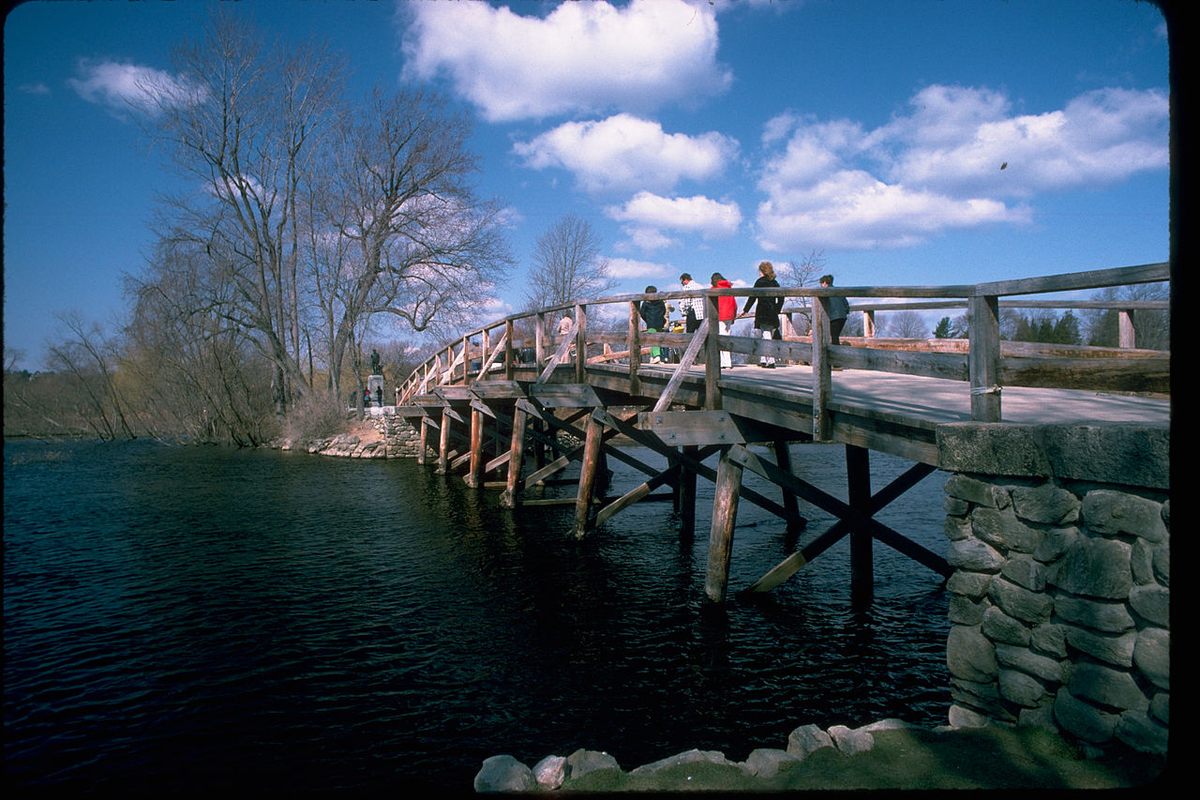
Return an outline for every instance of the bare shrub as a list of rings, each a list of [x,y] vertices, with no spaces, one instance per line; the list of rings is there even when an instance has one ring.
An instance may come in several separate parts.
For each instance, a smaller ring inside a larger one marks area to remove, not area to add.
[[[293,441],[306,441],[327,438],[346,432],[349,428],[346,408],[331,391],[314,391],[299,400],[287,417],[284,427],[284,437]]]

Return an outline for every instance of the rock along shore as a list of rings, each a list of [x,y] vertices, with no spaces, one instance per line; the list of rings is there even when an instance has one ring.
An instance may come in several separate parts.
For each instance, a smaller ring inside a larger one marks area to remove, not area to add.
[[[824,730],[812,723],[793,729],[784,748],[755,748],[743,763],[730,761],[722,752],[693,749],[625,772],[609,753],[580,749],[568,756],[549,755],[530,767],[508,754],[485,759],[473,782],[477,793],[730,791],[760,792],[805,790],[1127,788],[1160,782],[1164,778],[1165,759],[1122,749],[1103,752],[1104,758],[1089,758],[1048,728],[999,726],[927,729],[891,718],[855,729],[837,725]]]

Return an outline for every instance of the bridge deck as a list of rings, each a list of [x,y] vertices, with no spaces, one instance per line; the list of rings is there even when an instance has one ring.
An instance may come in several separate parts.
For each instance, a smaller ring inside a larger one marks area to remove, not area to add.
[[[960,381],[865,370],[845,369],[832,372],[833,399],[830,405],[833,440],[861,446],[936,465],[936,429],[939,424],[971,421],[970,388]],[[1165,424],[1170,422],[1170,399],[1164,396],[1049,388],[1005,387],[1002,394],[1003,421],[1024,424],[1087,424],[1100,423]],[[806,365],[782,366],[767,370],[748,364],[721,371],[722,408],[737,417],[807,434],[812,430],[812,368]],[[599,388],[630,395],[628,365],[590,363],[587,367],[588,382]],[[657,365],[641,364],[639,368],[640,396],[659,397],[676,367],[670,364]],[[702,407],[704,395],[704,367],[692,366],[674,401],[692,407]],[[555,380],[573,380],[573,371],[562,366]]]

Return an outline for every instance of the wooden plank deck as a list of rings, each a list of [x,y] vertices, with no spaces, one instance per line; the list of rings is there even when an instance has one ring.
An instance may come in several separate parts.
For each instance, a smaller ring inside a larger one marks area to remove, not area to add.
[[[832,440],[867,447],[922,462],[937,464],[936,429],[939,424],[971,421],[971,394],[966,382],[866,370],[845,369],[832,371],[833,398],[829,407],[833,419]],[[1171,418],[1169,397],[1065,389],[1004,387],[1001,400],[1003,421],[1024,424],[1092,424],[1097,423],[1168,424]],[[780,366],[771,370],[748,364],[721,371],[722,408],[736,416],[808,434],[812,431],[812,368],[806,365]],[[588,382],[611,391],[629,394],[629,372],[624,365],[588,364]],[[640,394],[646,397],[658,397],[674,372],[674,365],[640,365],[639,371]],[[701,407],[704,390],[704,367],[692,366],[674,400],[688,407]]]

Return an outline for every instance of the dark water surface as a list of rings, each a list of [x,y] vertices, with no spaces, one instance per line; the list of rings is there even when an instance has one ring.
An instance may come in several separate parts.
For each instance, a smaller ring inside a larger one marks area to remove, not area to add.
[[[117,444],[9,442],[4,445],[4,750],[6,785],[156,791],[384,789],[467,790],[484,757],[507,752],[528,764],[582,747],[608,751],[627,769],[697,746],[742,761],[754,747],[784,747],[789,731],[804,723],[857,725],[891,716],[930,726],[943,723],[948,705],[946,597],[936,574],[876,543],[876,599],[865,611],[850,606],[846,541],[823,554],[761,603],[731,602],[719,612],[708,608],[702,591],[713,487],[701,479],[696,536],[683,542],[670,502],[647,502],[617,515],[582,543],[568,537],[573,508],[500,509],[497,491],[474,491],[413,461],[326,458],[295,453],[171,447],[143,441]],[[730,591],[746,587],[795,549],[778,520],[742,501],[735,536]],[[941,472],[879,514],[882,521],[938,553],[944,552]],[[833,445],[794,446],[795,471],[844,499],[844,450]],[[910,465],[872,454],[873,490]],[[640,483],[645,476],[611,459],[616,493]],[[831,518],[802,503],[810,522],[801,543],[824,531]]]

